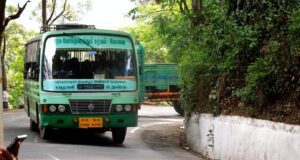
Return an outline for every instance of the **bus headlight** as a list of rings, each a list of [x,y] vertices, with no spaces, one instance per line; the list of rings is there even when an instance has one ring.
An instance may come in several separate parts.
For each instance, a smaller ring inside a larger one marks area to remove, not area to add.
[[[117,112],[121,112],[123,110],[123,106],[121,105],[116,105],[116,110]]]
[[[61,112],[65,112],[66,111],[66,107],[63,105],[59,105],[58,107],[58,111]]]
[[[124,110],[128,112],[129,111],[131,111],[131,105],[125,105],[124,108]]]
[[[55,105],[51,105],[49,108],[50,113],[51,112],[55,112],[57,108],[56,107]]]

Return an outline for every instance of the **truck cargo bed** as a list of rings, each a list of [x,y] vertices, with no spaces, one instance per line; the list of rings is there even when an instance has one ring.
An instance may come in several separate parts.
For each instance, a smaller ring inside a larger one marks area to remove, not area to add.
[[[180,92],[179,83],[179,79],[177,65],[175,64],[145,64],[144,71],[144,78],[145,96],[145,100],[149,101],[153,101],[157,102],[162,101],[176,101],[179,99],[180,95],[179,90]]]

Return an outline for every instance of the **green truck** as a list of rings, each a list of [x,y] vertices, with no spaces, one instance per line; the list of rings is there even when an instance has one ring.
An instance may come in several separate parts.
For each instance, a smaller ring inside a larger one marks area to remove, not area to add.
[[[170,102],[173,106],[176,112],[183,115],[183,110],[181,109],[179,101],[180,97],[179,76],[178,72],[178,68],[177,64],[144,64],[144,58],[145,52],[142,45],[138,45],[137,49],[140,56],[139,60],[140,60],[140,87],[140,92],[141,102],[145,101],[154,102],[164,102],[162,101]]]

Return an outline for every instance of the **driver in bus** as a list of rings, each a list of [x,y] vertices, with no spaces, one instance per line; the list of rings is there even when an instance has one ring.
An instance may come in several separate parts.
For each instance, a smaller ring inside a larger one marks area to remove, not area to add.
[[[103,64],[100,64],[96,70],[94,75],[94,79],[101,79],[110,78],[108,77],[109,73],[109,70],[107,66],[106,67],[106,63],[101,63]]]
[[[111,73],[113,78],[119,77],[121,76],[125,76],[125,73],[124,64],[122,60],[119,60],[115,61],[113,66],[112,69]]]

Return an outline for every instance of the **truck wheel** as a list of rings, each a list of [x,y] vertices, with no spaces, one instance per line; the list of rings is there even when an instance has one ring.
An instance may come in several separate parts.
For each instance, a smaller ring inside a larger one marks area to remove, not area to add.
[[[181,107],[181,106],[180,102],[176,102],[178,101],[174,102],[173,101],[173,106],[176,112],[182,116],[184,115],[184,111]]]
[[[120,127],[118,128],[112,128],[112,136],[114,144],[122,144],[124,141],[126,134],[127,128],[125,127]]]
[[[50,127],[44,126],[46,127],[40,127],[39,131],[40,129],[40,137],[43,139],[49,139],[51,137],[51,133],[52,129]]]
[[[33,131],[37,131],[38,129],[38,124],[31,119],[30,120],[30,130]]]

